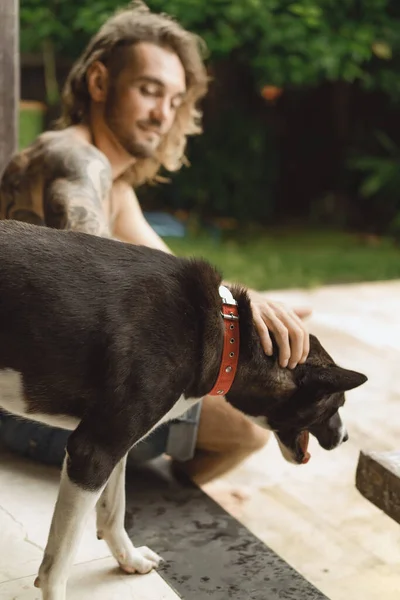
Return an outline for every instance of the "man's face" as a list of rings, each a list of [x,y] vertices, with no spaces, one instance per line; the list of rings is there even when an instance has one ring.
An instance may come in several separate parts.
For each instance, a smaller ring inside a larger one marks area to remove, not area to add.
[[[169,50],[150,43],[141,43],[131,48],[132,60],[110,84],[106,101],[104,116],[106,124],[126,151],[132,156],[139,158],[149,158],[154,154],[162,139],[169,131],[174,122],[176,113],[186,92],[185,75],[184,68],[177,55]]]

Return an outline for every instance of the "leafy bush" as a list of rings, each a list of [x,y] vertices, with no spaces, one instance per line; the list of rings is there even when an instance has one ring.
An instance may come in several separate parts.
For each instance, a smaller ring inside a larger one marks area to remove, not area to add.
[[[400,80],[398,76],[398,61],[395,57],[400,47],[400,5],[394,0],[304,0],[297,2],[290,0],[170,0],[166,6],[165,0],[148,0],[148,6],[157,11],[167,11],[187,27],[201,35],[207,43],[213,60],[225,59],[235,53],[237,59],[251,66],[259,86],[267,82],[283,86],[310,86],[326,80],[360,81],[364,86],[382,89],[394,97],[400,97]],[[79,53],[89,38],[115,9],[126,4],[118,0],[88,0],[21,0],[21,43],[23,51],[41,50],[43,41],[50,39],[56,51],[74,57]]]
[[[189,150],[192,167],[180,173],[176,181],[173,175],[171,185],[156,190],[170,207],[195,207],[198,213],[205,215],[211,212],[240,218],[269,219],[274,213],[276,201],[276,184],[279,168],[279,150],[274,131],[267,125],[260,111],[253,112],[253,105],[264,85],[296,89],[316,86],[327,81],[344,81],[385,92],[395,101],[400,98],[399,56],[400,44],[400,2],[394,0],[233,0],[148,0],[148,6],[157,11],[167,11],[185,26],[205,39],[209,49],[212,66],[229,63],[231,69],[241,69],[248,75],[245,84],[248,101],[231,99],[226,107],[221,93],[217,116],[208,120],[204,136],[191,140]],[[75,58],[109,15],[127,3],[116,0],[40,0],[20,0],[21,32],[21,51],[44,52],[48,104],[55,104],[58,99],[55,71],[56,56]],[[370,207],[379,217],[375,223],[396,223],[398,177],[397,158],[390,155],[362,157],[352,166],[367,175],[360,190],[366,212]],[[226,86],[225,97],[232,96],[237,92]]]
[[[378,145],[376,154],[364,155],[354,157],[349,160],[349,167],[360,175],[359,193],[363,200],[364,208],[367,212],[375,233],[391,232],[397,239],[400,239],[400,148],[384,132],[376,132],[376,138]]]
[[[279,158],[276,140],[272,129],[265,126],[260,126],[260,119],[239,109],[232,108],[227,110],[222,109],[219,116],[207,124],[204,134],[189,141],[188,154],[191,165],[189,169],[183,168],[180,173],[171,178],[171,184],[157,190],[164,204],[172,208],[194,209],[199,216],[230,216],[241,220],[260,219],[264,222],[273,214],[276,197],[276,187],[278,175]]]

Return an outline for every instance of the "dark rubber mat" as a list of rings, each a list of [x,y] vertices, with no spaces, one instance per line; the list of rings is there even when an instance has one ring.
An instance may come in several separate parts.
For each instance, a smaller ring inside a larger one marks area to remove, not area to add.
[[[194,485],[179,483],[170,476],[165,461],[158,461],[149,468],[138,470],[130,468],[127,473],[127,505],[126,522],[128,533],[136,546],[146,545],[166,559],[158,572],[184,600],[327,600],[327,598],[220,506]]]

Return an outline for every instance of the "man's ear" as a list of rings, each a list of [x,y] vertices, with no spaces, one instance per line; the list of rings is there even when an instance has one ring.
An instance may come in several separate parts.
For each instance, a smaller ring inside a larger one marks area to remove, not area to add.
[[[324,367],[309,367],[299,383],[302,388],[307,387],[316,389],[321,393],[337,393],[351,390],[360,386],[367,381],[367,377],[359,372],[345,369],[335,365]]]
[[[87,80],[88,90],[91,97],[94,102],[98,102],[100,103],[105,101],[107,96],[108,86],[109,80],[108,71],[106,67],[103,63],[99,61],[95,61],[89,66],[87,73]]]

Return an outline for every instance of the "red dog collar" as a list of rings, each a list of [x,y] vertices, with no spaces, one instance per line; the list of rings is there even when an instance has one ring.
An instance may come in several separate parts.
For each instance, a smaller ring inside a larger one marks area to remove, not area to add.
[[[239,344],[240,340],[239,329],[239,318],[237,304],[229,290],[224,286],[220,286],[219,291],[222,301],[222,306],[221,315],[224,321],[224,341],[221,364],[217,380],[209,395],[225,395],[231,387],[235,377],[237,369],[239,354]]]

